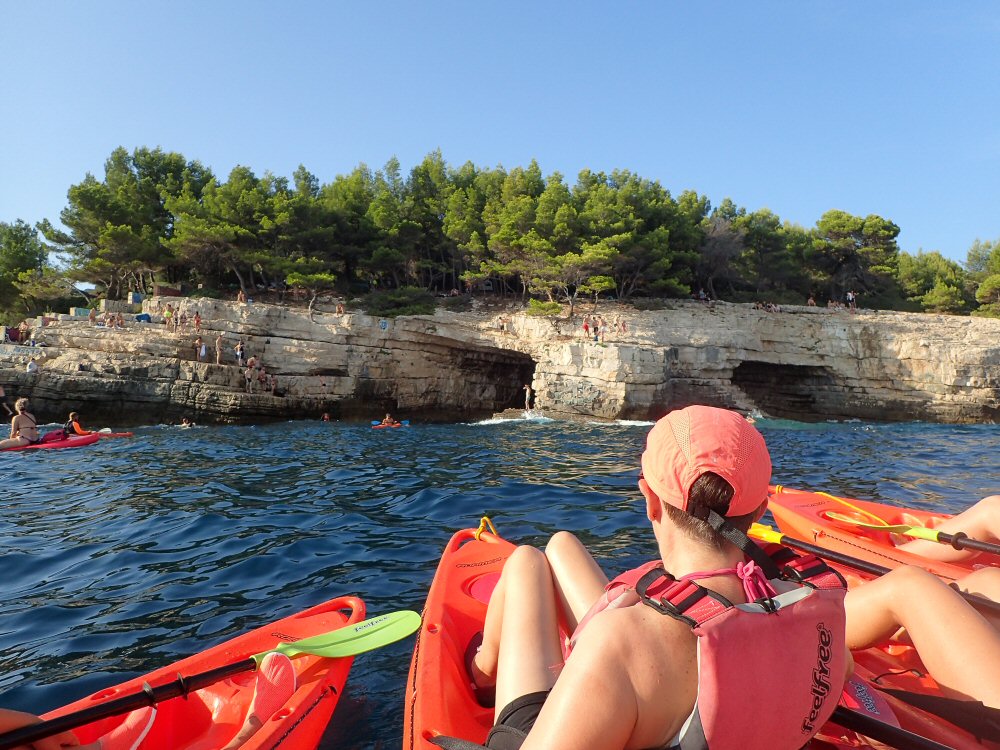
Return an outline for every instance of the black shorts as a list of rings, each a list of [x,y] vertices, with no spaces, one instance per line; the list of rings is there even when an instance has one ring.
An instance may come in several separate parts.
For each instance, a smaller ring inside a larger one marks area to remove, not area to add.
[[[520,696],[503,708],[488,736],[486,746],[492,750],[518,750],[521,746],[534,724],[550,691],[541,691]]]

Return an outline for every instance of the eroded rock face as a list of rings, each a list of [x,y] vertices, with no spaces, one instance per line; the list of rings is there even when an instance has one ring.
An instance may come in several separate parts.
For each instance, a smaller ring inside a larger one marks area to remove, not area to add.
[[[606,324],[602,342],[583,337],[582,314],[572,321],[477,311],[381,320],[360,314],[317,313],[312,321],[304,310],[269,305],[153,297],[143,309],[159,322],[166,303],[179,304],[190,319],[200,313],[207,361],[196,361],[192,325],[173,334],[161,323],[127,323],[126,330],[109,330],[66,318],[34,331],[39,348],[0,346],[0,377],[10,396],[29,395],[39,419],[61,422],[72,408],[86,413],[88,423],[134,424],[177,420],[183,414],[205,421],[317,418],[325,410],[334,418],[372,419],[390,411],[407,419],[469,419],[524,405],[523,384],[533,384],[537,407],[550,416],[653,419],[673,408],[697,401],[799,420],[858,419],[981,422],[1000,418],[1000,321],[942,316],[791,308],[778,314],[731,304],[675,303],[672,309],[642,313],[622,306],[597,309]],[[244,370],[237,367],[233,348],[239,339],[277,380],[276,393],[246,392]],[[27,358],[44,353],[38,373],[25,373]],[[223,335],[223,365],[215,364],[215,340]]]

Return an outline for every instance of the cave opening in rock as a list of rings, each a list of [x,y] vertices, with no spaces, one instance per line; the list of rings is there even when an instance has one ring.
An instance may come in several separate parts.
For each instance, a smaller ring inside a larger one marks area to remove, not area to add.
[[[784,365],[755,361],[744,361],[733,372],[732,383],[744,391],[763,412],[770,416],[808,422],[844,416],[842,410],[836,407],[843,402],[843,388],[826,368],[814,366]]]

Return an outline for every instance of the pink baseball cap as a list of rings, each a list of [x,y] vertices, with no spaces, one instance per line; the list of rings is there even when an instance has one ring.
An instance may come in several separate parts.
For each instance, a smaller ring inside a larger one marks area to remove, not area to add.
[[[715,473],[727,481],[735,490],[727,516],[741,516],[755,511],[767,498],[772,466],[764,438],[754,426],[738,413],[720,408],[696,405],[674,411],[659,420],[648,433],[646,450],[642,453],[641,464],[643,478],[661,500],[687,512],[690,488],[699,477],[708,472]]]

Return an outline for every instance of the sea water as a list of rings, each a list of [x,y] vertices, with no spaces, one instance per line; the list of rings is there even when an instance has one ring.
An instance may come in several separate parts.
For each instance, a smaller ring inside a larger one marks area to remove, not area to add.
[[[609,573],[634,565],[654,555],[636,482],[647,422],[573,424],[527,414],[528,418],[374,431],[366,424],[298,422],[260,426],[138,428],[133,439],[116,439],[77,449],[0,454],[0,705],[39,713],[198,651],[247,630],[341,594],[363,596],[370,615],[402,609],[420,610],[445,542],[456,529],[475,525],[488,514],[502,535],[517,542],[541,544],[554,531],[568,528],[582,537]],[[810,424],[759,419],[774,460],[774,484],[955,512],[984,495],[1000,492],[1000,427],[849,423]],[[413,638],[358,657],[324,743],[325,748],[399,748],[401,736],[403,693]]]

